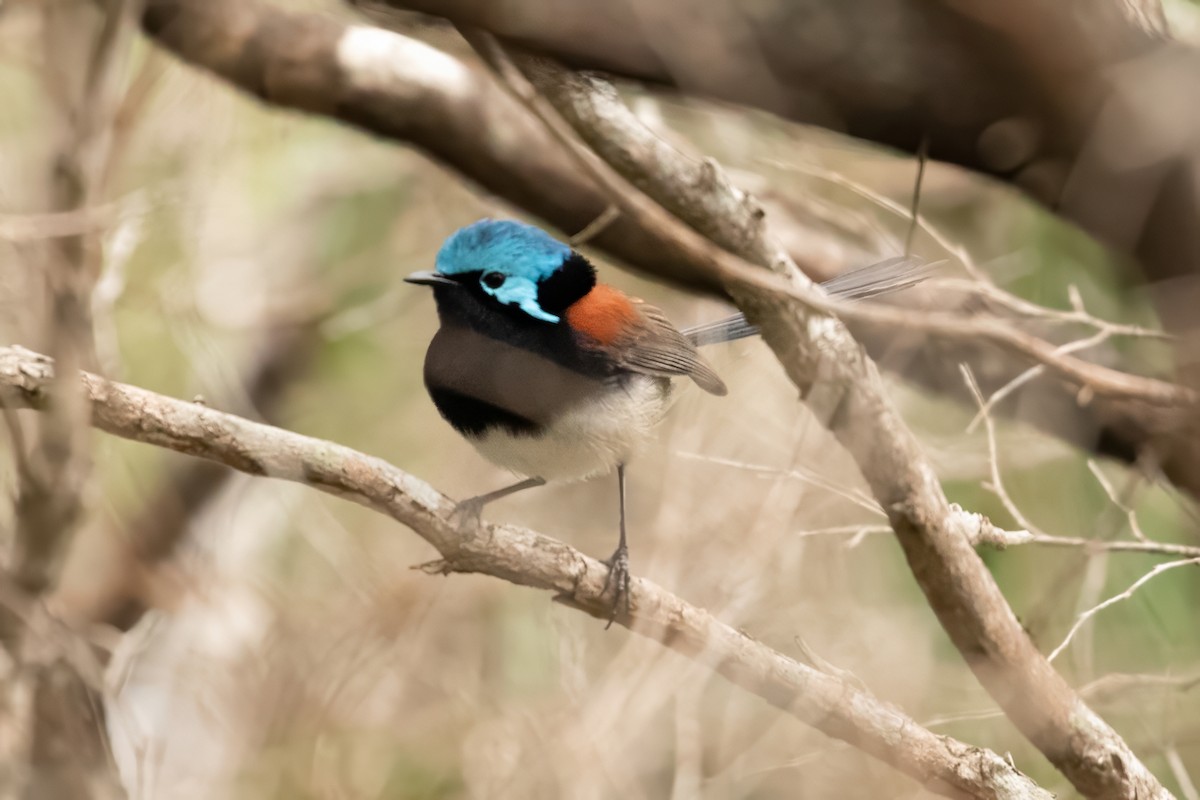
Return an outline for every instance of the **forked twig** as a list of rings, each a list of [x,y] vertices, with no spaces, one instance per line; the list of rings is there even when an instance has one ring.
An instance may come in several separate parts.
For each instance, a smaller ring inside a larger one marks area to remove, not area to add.
[[[1079,615],[1061,643],[1047,656],[1047,660],[1053,662],[1064,650],[1083,626],[1092,618],[1101,611],[1117,603],[1130,598],[1139,589],[1151,580],[1164,572],[1180,567],[1192,565],[1200,565],[1200,557],[1162,563],[1157,565],[1122,592],[1085,611]]]

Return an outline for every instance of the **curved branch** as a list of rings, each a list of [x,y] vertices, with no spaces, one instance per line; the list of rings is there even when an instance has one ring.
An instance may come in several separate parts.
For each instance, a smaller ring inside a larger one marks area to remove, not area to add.
[[[408,526],[437,550],[443,559],[423,566],[428,573],[475,572],[554,593],[556,599],[600,619],[608,619],[611,601],[603,596],[607,566],[552,538],[516,526],[484,524],[476,531],[463,532],[451,520],[455,504],[429,485],[383,461],[330,442],[312,438],[82,372],[82,385],[91,405],[93,425],[110,434],[213,461],[247,473],[293,481],[363,505]],[[727,679],[830,736],[841,739],[900,770],[932,790],[950,797],[1050,799],[1050,795],[994,752],[930,732],[900,711],[840,676],[788,658],[646,580],[635,577],[632,587],[633,614],[620,623],[708,666]],[[0,347],[0,404],[45,410],[53,374],[50,359],[19,347]]]

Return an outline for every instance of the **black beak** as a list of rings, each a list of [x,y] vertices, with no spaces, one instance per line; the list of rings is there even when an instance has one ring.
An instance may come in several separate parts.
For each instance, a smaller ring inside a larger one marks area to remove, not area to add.
[[[433,286],[440,285],[445,285],[458,286],[456,282],[436,272],[430,271],[420,271],[411,274],[404,279],[404,281],[412,284]]]

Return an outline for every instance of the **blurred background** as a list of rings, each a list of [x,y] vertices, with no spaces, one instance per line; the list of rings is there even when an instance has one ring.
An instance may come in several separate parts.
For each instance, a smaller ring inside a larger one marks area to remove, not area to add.
[[[94,432],[81,521],[49,604],[106,660],[103,718],[124,790],[136,798],[860,798],[925,796],[908,778],[730,686],[706,667],[552,602],[546,594],[479,576],[432,577],[411,568],[437,554],[418,537],[385,517],[293,484],[239,474]],[[430,265],[444,236],[479,217],[521,215],[415,152],[322,118],[267,107],[180,63],[131,31],[110,80],[120,113],[109,115],[92,200],[102,207],[98,279],[90,300],[98,371],[112,378],[340,443],[385,459],[458,499],[508,482],[439,418],[421,385],[421,358],[437,324],[431,297],[400,278]],[[630,468],[632,570],[794,657],[810,649],[935,730],[1000,752],[1061,798],[1075,791],[995,708],[936,622],[855,468],[803,404],[764,344],[752,339],[710,351],[731,393],[718,400],[685,385],[658,439]],[[1011,529],[1031,525],[1059,537],[1129,539],[1130,511],[1150,539],[1197,545],[1195,502],[1139,471],[1083,453],[1026,425],[997,420],[998,468],[1025,520],[1015,520],[995,496],[985,430],[968,427],[977,409],[915,388],[885,356],[890,391],[931,455],[950,499]],[[0,341],[45,350],[48,311],[41,276],[54,230],[46,228],[73,106],[58,88],[81,65],[68,3],[0,2]],[[908,222],[868,193],[909,206],[917,167],[912,159],[762,114],[626,89],[629,105],[660,133],[714,159],[855,250],[902,249]],[[1090,620],[1055,663],[1174,793],[1194,799],[1200,774],[1200,581],[1192,568],[1169,571]],[[1101,319],[1155,326],[1150,302],[1088,237],[1013,192],[951,167],[930,166],[920,206],[929,224],[1009,292],[1050,308],[1070,309],[1070,286]],[[1078,614],[1128,587],[1164,558],[1032,545],[982,553],[1009,601],[1044,653],[1060,642]],[[615,476],[523,493],[489,507],[487,518],[527,525],[601,558],[613,548],[617,517]],[[632,276],[594,254],[604,279],[663,308],[681,327],[729,314],[730,307]],[[1147,372],[1170,363],[1154,343],[1133,339],[1114,344],[1110,363]],[[1176,37],[1195,36],[1200,10],[1189,1],[1165,3]],[[275,6],[362,21],[333,0],[272,0]],[[949,257],[928,231],[916,232],[914,251],[933,259]],[[17,479],[8,436],[0,470],[10,498]],[[966,278],[962,263],[950,257],[943,277]],[[0,530],[12,527],[15,511],[3,507]]]

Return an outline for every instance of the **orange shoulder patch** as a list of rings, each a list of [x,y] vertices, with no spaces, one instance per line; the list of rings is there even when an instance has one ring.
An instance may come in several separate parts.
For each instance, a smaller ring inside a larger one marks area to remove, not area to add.
[[[566,319],[571,328],[590,337],[603,345],[611,345],[638,319],[633,300],[618,290],[602,284],[597,284],[589,293],[568,307],[565,313]]]

